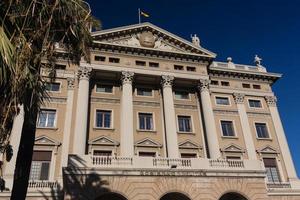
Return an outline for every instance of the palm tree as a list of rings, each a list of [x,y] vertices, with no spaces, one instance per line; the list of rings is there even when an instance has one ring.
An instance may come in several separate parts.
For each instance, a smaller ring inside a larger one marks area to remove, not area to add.
[[[36,119],[41,105],[47,98],[47,94],[44,89],[44,82],[40,74],[41,67],[47,67],[50,71],[53,79],[55,76],[55,44],[59,43],[63,45],[65,50],[64,54],[73,63],[78,64],[82,58],[89,62],[89,47],[92,41],[90,33],[90,28],[98,28],[100,23],[91,16],[91,11],[87,3],[81,0],[1,0],[0,5],[0,97],[0,152],[6,155],[8,161],[11,154],[11,148],[9,144],[10,134],[14,117],[18,114],[18,106],[23,105],[25,115],[20,144],[18,152],[11,199],[20,200],[25,199],[26,196],[34,143],[35,135]]]

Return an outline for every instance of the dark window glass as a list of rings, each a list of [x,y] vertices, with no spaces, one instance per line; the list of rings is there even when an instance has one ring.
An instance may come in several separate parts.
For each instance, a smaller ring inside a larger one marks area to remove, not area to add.
[[[216,97],[216,103],[219,105],[229,105],[230,104],[229,99],[228,97]]]
[[[262,107],[261,102],[260,100],[255,100],[249,99],[249,106],[252,108],[261,108]]]
[[[195,153],[181,153],[181,158],[197,158],[197,154]]]
[[[120,63],[120,59],[119,58],[115,58],[111,57],[109,58],[109,62],[114,63]]]
[[[226,81],[221,81],[221,85],[224,86],[230,86],[230,83]]]
[[[267,176],[268,182],[279,182],[281,181],[280,178],[279,172],[277,166],[276,159],[274,158],[263,158],[263,161],[267,172]]]
[[[156,153],[154,152],[139,152],[139,156],[144,157],[156,157]]]
[[[237,156],[226,156],[226,159],[229,160],[241,160],[241,157]]]
[[[250,88],[250,84],[243,83],[242,86],[244,88]]]
[[[196,71],[196,67],[192,67],[188,66],[186,67],[187,71],[190,71],[195,72]]]
[[[107,93],[112,93],[113,91],[113,86],[111,85],[107,85],[97,84],[96,87],[96,92]]]
[[[261,86],[259,85],[253,85],[253,88],[256,89],[261,89]]]
[[[159,67],[159,63],[149,62],[149,67]]]
[[[211,83],[209,84],[214,85],[219,85],[219,82],[215,80],[211,80]]]
[[[189,92],[183,91],[176,91],[174,92],[175,94],[175,98],[178,99],[189,99]]]
[[[223,136],[235,136],[233,125],[233,122],[231,121],[221,121],[221,124]]]
[[[55,69],[61,70],[65,70],[66,69],[66,65],[59,64],[55,64]]]
[[[146,62],[144,61],[136,61],[136,65],[139,66],[146,66]]]
[[[152,130],[154,129],[153,122],[153,117],[151,113],[140,113],[138,114],[139,116],[139,129],[142,130]]]
[[[185,68],[183,66],[179,65],[174,65],[174,70],[183,70]]]
[[[99,61],[104,62],[106,58],[107,57],[101,56],[96,56],[94,57],[95,61]]]
[[[267,125],[264,123],[255,123],[256,130],[258,138],[269,138],[269,134],[268,132]]]
[[[110,128],[111,126],[111,111],[97,110],[96,113],[96,127],[103,128]]]
[[[137,95],[142,96],[152,96],[152,89],[148,88],[137,88]]]
[[[42,109],[39,114],[38,123],[38,127],[44,127],[53,128],[55,125],[56,111],[54,110],[50,110]]]
[[[48,82],[46,84],[45,82],[45,87],[47,88],[45,88],[47,91],[56,92],[60,90],[60,83]]]
[[[49,172],[51,160],[52,152],[50,151],[34,151],[33,154],[31,167],[30,174],[30,180],[48,180],[49,178]]]
[[[178,116],[178,120],[179,130],[181,132],[192,132],[192,130],[191,117],[189,116]]]
[[[106,150],[94,150],[93,153],[93,155],[98,156],[112,156],[112,151]]]

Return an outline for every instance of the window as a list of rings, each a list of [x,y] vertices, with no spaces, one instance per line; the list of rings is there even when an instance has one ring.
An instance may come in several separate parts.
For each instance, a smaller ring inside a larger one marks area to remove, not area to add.
[[[243,83],[242,86],[244,88],[250,88],[250,84]]]
[[[197,154],[195,153],[181,153],[181,158],[197,158]]]
[[[153,122],[153,117],[152,113],[140,113],[138,114],[139,118],[139,129],[142,130],[152,130],[154,129]]]
[[[196,67],[187,66],[187,68],[186,66],[187,71],[195,72],[196,71]]]
[[[179,132],[192,132],[192,128],[191,117],[189,116],[178,116],[178,120]]]
[[[140,96],[152,96],[152,89],[148,88],[137,88],[137,95]]]
[[[96,56],[94,57],[95,61],[99,61],[104,62],[106,58],[107,57],[101,56]]]
[[[262,86],[258,85],[253,84],[253,89],[261,89],[261,87]]]
[[[280,182],[280,177],[279,172],[277,166],[276,159],[274,158],[263,158],[263,161],[267,172],[267,176],[268,182]]]
[[[47,91],[56,92],[60,91],[60,83],[48,82],[46,83],[45,84],[45,88]]]
[[[269,138],[269,135],[266,123],[255,123],[255,125],[258,139],[259,138]]]
[[[209,84],[214,85],[219,85],[219,82],[216,80],[211,80],[211,83]]]
[[[156,152],[139,152],[138,155],[142,157],[156,157]]]
[[[176,91],[174,92],[175,94],[175,99],[186,99],[184,100],[189,99],[189,93],[185,91]]]
[[[113,91],[113,86],[112,85],[108,85],[96,84],[96,92],[103,93],[112,93]]]
[[[94,150],[93,153],[94,156],[108,156],[106,157],[111,156],[112,156],[112,151],[106,150]]]
[[[39,114],[38,123],[38,127],[44,127],[51,128],[55,127],[55,125],[56,111],[54,110],[50,110],[42,109]]]
[[[109,58],[109,62],[114,63],[120,63],[120,59],[119,58],[115,58],[111,57]]]
[[[149,62],[149,67],[157,67],[155,68],[159,67],[159,63],[151,62]]]
[[[48,180],[49,178],[49,173],[51,160],[52,152],[50,151],[34,151],[33,154],[31,167],[30,174],[30,180]]]
[[[96,113],[96,127],[101,128],[111,128],[111,111],[101,110],[97,110]]]
[[[221,85],[224,86],[230,86],[230,83],[226,81],[221,81]]]
[[[254,108],[261,108],[262,106],[261,101],[260,100],[256,100],[250,99],[248,100],[249,104],[249,107]]]
[[[136,61],[136,65],[139,66],[146,66],[146,62],[144,61]]]
[[[232,121],[221,121],[221,124],[223,136],[230,137],[236,136],[235,135],[234,130],[233,123]]]
[[[65,70],[66,69],[66,65],[60,64],[55,64],[55,69],[60,70]]]
[[[221,105],[230,105],[229,98],[227,97],[216,97],[216,104]]]
[[[179,65],[174,65],[174,70],[183,70],[185,68],[183,66]]]
[[[241,160],[241,157],[239,156],[226,156],[226,159],[229,160]]]

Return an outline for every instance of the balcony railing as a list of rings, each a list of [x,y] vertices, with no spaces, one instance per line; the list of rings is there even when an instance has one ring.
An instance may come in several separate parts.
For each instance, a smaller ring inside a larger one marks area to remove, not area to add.
[[[216,168],[244,168],[245,166],[244,167],[244,162],[241,160],[222,160],[216,159],[218,160],[209,160],[209,163],[211,167]]]
[[[153,161],[153,167],[162,167],[185,168],[191,168],[191,159],[178,159],[162,158],[154,158]]]
[[[276,183],[268,182],[267,185],[268,188],[271,189],[277,189],[281,188],[279,189],[286,188],[291,188],[291,184],[287,182]]]
[[[102,156],[92,156],[92,164],[95,166],[103,166],[101,167],[110,166],[108,167],[115,166],[131,166],[133,161],[132,158],[124,157],[120,157]]]
[[[53,188],[57,188],[58,186],[58,182],[56,181],[40,180],[30,180],[28,186],[28,188],[48,188],[52,189]]]

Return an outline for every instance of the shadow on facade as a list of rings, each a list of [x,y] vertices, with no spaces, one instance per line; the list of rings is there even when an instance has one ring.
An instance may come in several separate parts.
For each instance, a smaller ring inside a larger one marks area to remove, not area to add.
[[[240,194],[233,192],[229,192],[231,193],[227,193],[223,195],[220,199],[221,200],[247,200],[247,198],[246,198]]]

